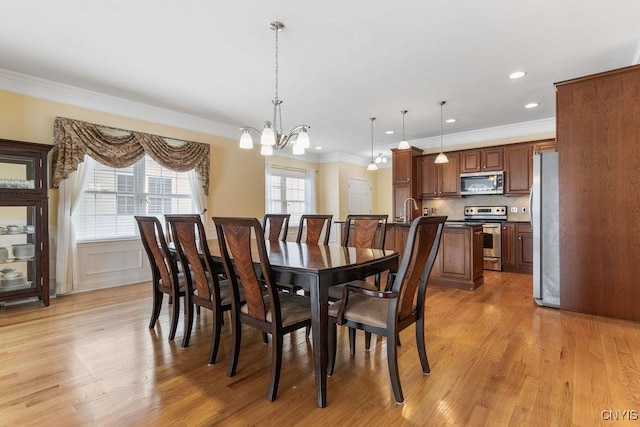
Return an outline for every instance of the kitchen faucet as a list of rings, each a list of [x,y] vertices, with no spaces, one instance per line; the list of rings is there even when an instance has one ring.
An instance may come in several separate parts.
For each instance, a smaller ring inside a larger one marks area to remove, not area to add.
[[[407,216],[406,204],[408,201],[412,201],[413,203],[414,210],[418,210],[418,206],[416,200],[410,197],[410,198],[405,199],[404,203],[403,204],[403,220],[404,222],[408,222],[410,221]]]

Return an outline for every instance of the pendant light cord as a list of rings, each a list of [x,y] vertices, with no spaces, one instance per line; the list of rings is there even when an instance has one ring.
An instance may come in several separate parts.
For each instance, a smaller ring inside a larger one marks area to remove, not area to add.
[[[441,101],[439,102],[441,111],[440,130],[440,137],[441,153],[443,153],[443,105],[444,105],[446,101]]]

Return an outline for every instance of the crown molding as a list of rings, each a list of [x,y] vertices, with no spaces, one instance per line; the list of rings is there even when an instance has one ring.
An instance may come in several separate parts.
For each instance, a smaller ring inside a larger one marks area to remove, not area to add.
[[[239,132],[237,127],[194,116],[80,88],[0,68],[0,90],[22,94],[51,101],[128,117],[233,139],[237,139]],[[450,150],[458,147],[500,144],[506,140],[510,143],[555,136],[555,118],[544,119],[446,135],[446,149]],[[308,152],[301,156],[296,156],[285,150],[274,155],[320,163],[341,162],[364,166],[369,163],[370,159],[346,153],[316,153]],[[440,136],[408,141],[413,146],[424,149],[439,149]],[[634,63],[640,62],[640,42],[634,58]],[[390,161],[386,165],[377,165],[381,168],[390,167]],[[388,147],[395,148],[395,143]]]
[[[234,139],[238,139],[239,131],[237,127],[190,115],[141,103],[64,84],[3,69],[0,69],[0,89],[7,91],[61,103],[161,124]]]
[[[446,143],[444,146],[445,151],[461,148],[465,146],[496,145],[500,145],[504,143],[513,143],[553,137],[555,136],[555,117],[533,121],[516,123],[512,124],[445,135]],[[440,135],[432,137],[419,139],[408,141],[413,146],[423,149],[436,149],[438,152],[440,145]]]

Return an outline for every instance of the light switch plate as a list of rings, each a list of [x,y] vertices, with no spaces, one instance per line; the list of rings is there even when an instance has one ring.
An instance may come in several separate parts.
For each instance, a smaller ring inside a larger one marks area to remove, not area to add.
[[[510,207],[510,212],[513,213],[518,213],[518,207]]]

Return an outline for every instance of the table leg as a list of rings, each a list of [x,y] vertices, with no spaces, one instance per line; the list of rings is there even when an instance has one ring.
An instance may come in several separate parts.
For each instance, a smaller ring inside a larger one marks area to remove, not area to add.
[[[327,343],[328,339],[327,335],[328,331],[328,291],[326,286],[321,286],[319,276],[310,276],[310,293],[312,317],[312,337],[314,361],[318,407],[325,408],[327,401],[326,397],[327,375],[327,362],[328,358]]]

